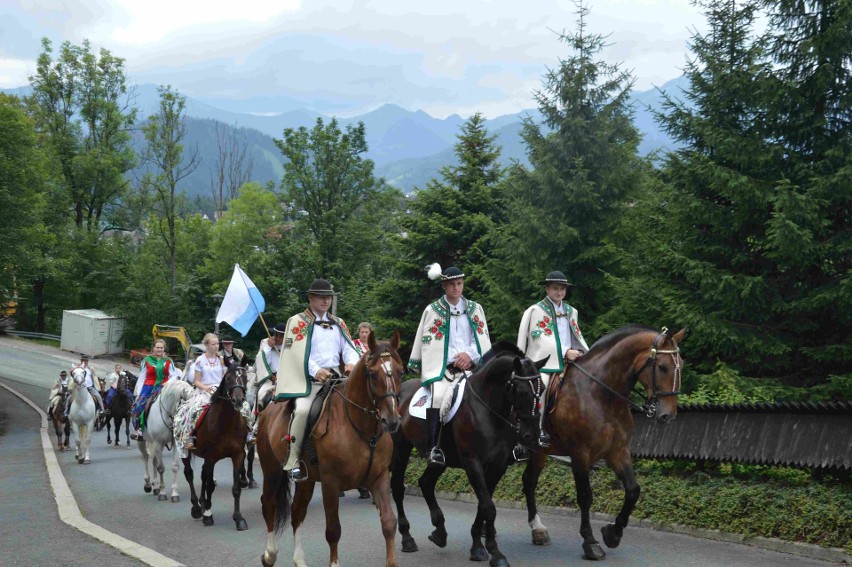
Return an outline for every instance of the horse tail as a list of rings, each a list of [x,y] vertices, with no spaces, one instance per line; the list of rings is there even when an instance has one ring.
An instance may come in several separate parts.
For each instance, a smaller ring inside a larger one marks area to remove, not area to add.
[[[271,483],[274,488],[276,504],[274,522],[274,530],[276,534],[280,535],[287,524],[290,514],[291,503],[290,484],[289,479],[284,471],[279,468],[275,475],[271,479]]]

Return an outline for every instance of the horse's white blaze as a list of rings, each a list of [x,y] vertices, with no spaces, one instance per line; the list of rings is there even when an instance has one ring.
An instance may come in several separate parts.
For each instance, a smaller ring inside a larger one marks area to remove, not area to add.
[[[293,560],[296,567],[307,567],[304,550],[302,546],[301,531],[302,529],[300,525],[294,532],[294,551]]]
[[[547,530],[546,526],[542,522],[538,514],[537,513],[533,520],[529,522],[529,524],[532,530]]]
[[[384,369],[386,376],[386,392],[394,392],[393,383],[392,365],[390,361],[382,361],[382,368]],[[391,409],[393,413],[398,413],[397,402],[396,398],[392,396],[390,398],[391,405]]]

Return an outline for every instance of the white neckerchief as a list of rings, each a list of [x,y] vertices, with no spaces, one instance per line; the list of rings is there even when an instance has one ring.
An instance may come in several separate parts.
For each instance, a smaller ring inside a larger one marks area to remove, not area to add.
[[[556,316],[556,325],[558,330],[561,347],[561,354],[564,358],[565,353],[571,348],[572,342],[572,336],[567,315],[567,304],[563,301],[558,305],[548,297],[548,300],[554,308],[554,313]],[[561,313],[566,314],[562,316],[557,315]]]

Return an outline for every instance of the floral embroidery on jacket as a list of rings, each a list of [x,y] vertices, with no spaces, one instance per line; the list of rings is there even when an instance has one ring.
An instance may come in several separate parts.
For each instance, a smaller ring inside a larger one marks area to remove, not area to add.
[[[433,320],[433,321],[429,331],[431,333],[432,337],[429,337],[429,341],[433,336],[435,340],[439,341],[443,340],[446,330],[444,328],[445,322],[442,318],[438,317]],[[425,340],[428,336],[423,336],[424,342],[430,342]]]
[[[300,341],[305,338],[304,334],[304,330],[307,325],[306,325],[305,321],[300,321],[297,326],[293,327],[292,331],[295,336],[295,341]]]

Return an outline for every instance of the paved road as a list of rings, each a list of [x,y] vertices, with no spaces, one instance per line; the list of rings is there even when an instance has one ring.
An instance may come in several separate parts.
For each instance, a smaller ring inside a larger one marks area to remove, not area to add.
[[[63,471],[84,515],[91,521],[187,565],[256,565],[265,546],[266,535],[260,511],[260,490],[243,490],[242,509],[250,528],[245,532],[236,532],[230,517],[232,507],[230,462],[221,462],[215,469],[219,484],[214,497],[215,526],[207,527],[189,517],[188,487],[182,477],[179,484],[182,503],[160,502],[142,491],[142,467],[137,449],[107,447],[105,432],[98,432],[93,441],[92,465],[77,465],[71,453],[58,454]],[[7,433],[0,438],[0,469],[6,482],[0,500],[0,565],[14,557],[15,564],[45,565],[50,561],[56,565],[90,565],[104,561],[111,565],[137,564],[107,547],[82,536],[59,522],[46,480],[37,437],[38,420],[32,410],[7,395],[1,395],[0,407],[7,417]],[[827,563],[736,544],[723,543],[639,528],[629,528],[621,547],[609,551],[604,565],[617,566],[658,565],[699,566],[815,566]],[[554,544],[548,547],[532,547],[524,510],[498,510],[499,543],[514,566],[582,565],[577,518],[544,514]],[[468,566],[469,531],[476,510],[470,503],[442,502],[451,536],[447,548],[438,549],[425,538],[431,530],[427,508],[421,498],[409,497],[407,511],[421,551],[415,554],[399,554],[400,566],[434,567]],[[41,405],[54,376],[74,357],[48,347],[34,347],[16,340],[0,338],[0,379]],[[353,490],[340,502],[343,533],[340,549],[342,565],[365,566],[383,565],[383,548],[377,512],[368,500],[358,500]],[[309,511],[304,542],[309,565],[327,565],[322,504],[316,497]],[[292,539],[288,533],[282,539],[278,565],[291,565]],[[86,560],[61,560],[64,552]],[[14,546],[26,536],[28,544],[18,551]],[[98,361],[106,369],[112,363]],[[601,524],[595,521],[596,533]]]

